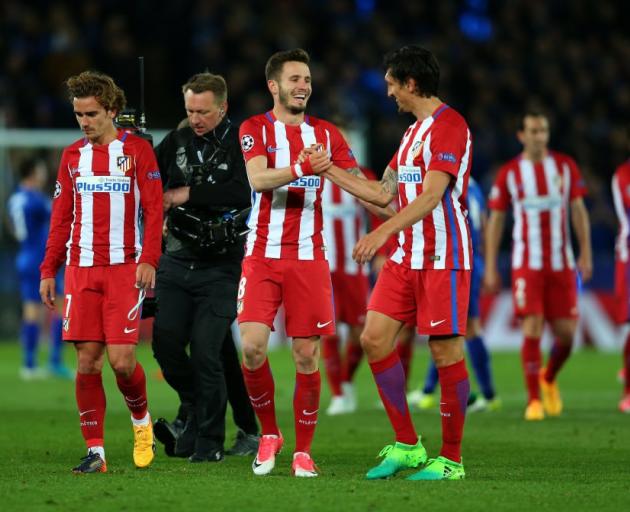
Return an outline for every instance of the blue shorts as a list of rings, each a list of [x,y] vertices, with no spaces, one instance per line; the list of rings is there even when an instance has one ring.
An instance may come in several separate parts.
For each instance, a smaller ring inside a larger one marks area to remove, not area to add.
[[[39,268],[35,267],[35,268],[24,269],[18,270],[19,285],[22,302],[40,302],[41,300],[39,292],[40,278]],[[61,293],[63,289],[63,269],[57,273],[56,280],[56,289],[57,295]]]
[[[470,293],[468,313],[468,318],[476,318],[480,317],[480,297],[483,269],[478,266],[474,266],[471,274]]]

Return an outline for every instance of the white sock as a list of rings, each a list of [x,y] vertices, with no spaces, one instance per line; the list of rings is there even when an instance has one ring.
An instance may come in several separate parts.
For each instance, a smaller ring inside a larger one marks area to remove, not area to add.
[[[103,446],[93,446],[88,449],[88,454],[92,453],[96,453],[99,454],[102,460],[105,461],[105,451]]]
[[[148,411],[145,416],[141,419],[135,419],[132,414],[131,418],[133,425],[138,426],[144,426],[148,425],[151,421],[150,415]]]

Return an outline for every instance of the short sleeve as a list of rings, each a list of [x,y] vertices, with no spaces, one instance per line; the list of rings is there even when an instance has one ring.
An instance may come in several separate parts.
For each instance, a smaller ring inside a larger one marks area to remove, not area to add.
[[[569,199],[571,200],[575,199],[579,197],[583,197],[587,195],[587,188],[585,182],[577,165],[575,161],[571,158],[567,158],[566,162],[569,168],[571,178],[570,182]]]
[[[265,149],[264,140],[262,130],[264,129],[262,123],[258,122],[253,118],[249,118],[241,124],[239,131],[239,137],[242,154],[246,162],[257,156],[267,156]]]
[[[430,134],[430,143],[431,159],[427,168],[428,171],[435,170],[445,172],[457,178],[463,159],[467,156],[467,152],[469,141],[469,136],[467,128],[464,123],[441,122],[437,121]]]
[[[398,160],[399,150],[397,150],[390,161],[388,165],[388,167],[392,168],[394,171],[398,172]]]
[[[333,164],[342,169],[347,169],[359,167],[357,162],[351,149],[339,131],[334,125],[330,125],[330,142],[331,146],[330,150],[331,154],[331,160]]]
[[[491,189],[488,199],[488,203],[487,205],[488,209],[506,211],[510,206],[511,199],[507,185],[507,178],[510,167],[506,165],[499,170],[497,177]]]

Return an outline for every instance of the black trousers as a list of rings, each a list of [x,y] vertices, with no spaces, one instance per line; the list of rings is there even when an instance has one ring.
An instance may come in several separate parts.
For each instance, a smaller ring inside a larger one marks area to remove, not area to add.
[[[195,412],[198,425],[198,435],[223,447],[225,436],[225,418],[227,402],[231,405],[235,425],[247,433],[254,434],[258,432],[255,416],[248,397],[231,331],[231,325],[235,318],[237,289],[241,271],[240,262],[211,264],[195,262],[184,262],[163,254],[157,271],[156,292],[158,304],[153,331],[153,353],[161,368],[165,379],[178,394],[182,404]]]

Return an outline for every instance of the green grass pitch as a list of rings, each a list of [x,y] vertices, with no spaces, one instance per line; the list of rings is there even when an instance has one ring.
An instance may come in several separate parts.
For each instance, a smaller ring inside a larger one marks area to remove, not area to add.
[[[283,348],[269,355],[276,380],[276,401],[280,425],[285,435],[285,451],[279,455],[273,475],[255,478],[250,469],[251,458],[228,458],[220,464],[191,464],[184,460],[167,458],[160,447],[150,470],[135,470],[131,459],[132,435],[129,416],[109,369],[104,372],[108,403],[106,426],[107,474],[76,476],[69,471],[85,453],[75,406],[73,383],[54,380],[23,382],[18,379],[19,351],[16,343],[0,343],[0,510],[6,511],[242,511],[281,511],[482,510],[486,511],[505,510],[624,510],[630,500],[630,416],[616,411],[620,390],[615,378],[620,356],[584,351],[574,356],[559,379],[566,409],[562,417],[529,424],[522,419],[524,396],[518,354],[494,354],[493,360],[496,382],[505,407],[499,412],[470,414],[467,419],[463,455],[468,479],[457,482],[408,482],[401,476],[388,481],[367,482],[362,477],[381,448],[393,440],[385,412],[375,407],[377,396],[370,373],[363,364],[357,377],[360,407],[358,414],[331,418],[321,414],[312,453],[322,472],[318,479],[296,479],[290,476],[291,449],[294,441],[291,406],[294,372],[289,352]],[[175,396],[167,384],[154,378],[156,365],[146,344],[138,352],[147,373],[151,414],[172,419],[176,406]],[[415,424],[431,456],[436,456],[440,443],[440,419],[437,412],[413,412]],[[423,375],[428,351],[423,348],[416,351],[412,379],[416,382]],[[228,444],[234,435],[234,425],[228,417]],[[328,404],[329,394],[324,384],[322,412]],[[71,350],[65,351],[69,362],[74,358]]]

